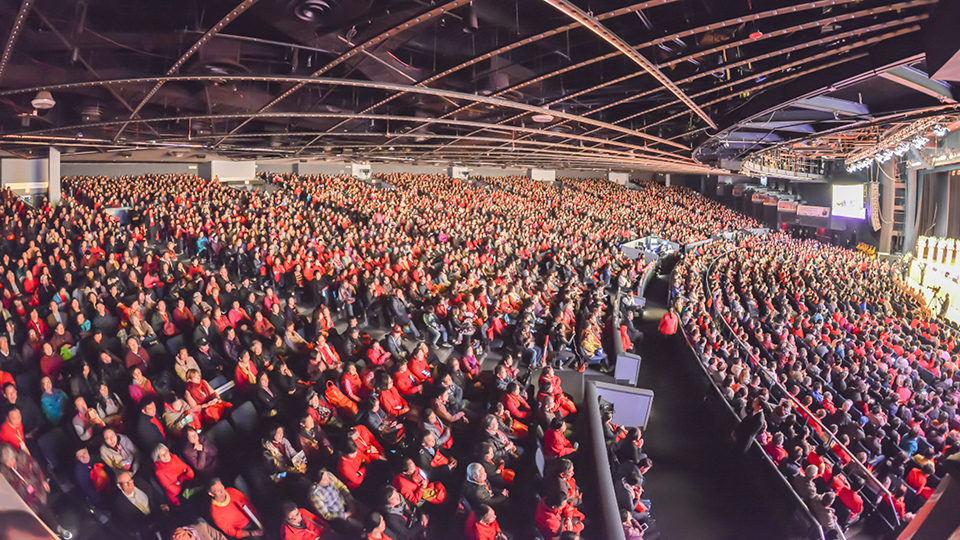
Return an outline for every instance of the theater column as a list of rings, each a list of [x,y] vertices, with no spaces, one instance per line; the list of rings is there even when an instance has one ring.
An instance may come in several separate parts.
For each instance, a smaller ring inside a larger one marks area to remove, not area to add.
[[[917,169],[912,168],[908,169],[906,189],[906,202],[904,228],[904,236],[903,249],[904,253],[913,251],[916,241],[917,234],[916,230],[918,209],[917,208],[917,193],[919,188],[918,177],[919,175]]]
[[[48,202],[50,206],[54,206],[61,200],[61,172],[60,151],[54,147],[50,147],[47,163],[48,189]]]

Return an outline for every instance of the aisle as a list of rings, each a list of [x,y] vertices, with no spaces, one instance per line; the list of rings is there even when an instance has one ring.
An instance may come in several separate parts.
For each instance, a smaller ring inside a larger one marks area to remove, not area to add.
[[[653,512],[657,529],[665,540],[689,539],[704,540],[780,540],[785,536],[766,510],[764,494],[740,479],[748,477],[749,471],[742,460],[730,457],[726,449],[727,433],[716,433],[710,411],[701,399],[689,399],[696,391],[683,364],[695,360],[680,335],[665,339],[656,329],[665,309],[667,286],[666,278],[658,278],[651,283],[647,293],[648,305],[643,330],[646,337],[641,346],[642,363],[638,386],[655,390],[654,405],[644,438],[644,449],[655,463],[646,476],[646,493],[653,503]]]

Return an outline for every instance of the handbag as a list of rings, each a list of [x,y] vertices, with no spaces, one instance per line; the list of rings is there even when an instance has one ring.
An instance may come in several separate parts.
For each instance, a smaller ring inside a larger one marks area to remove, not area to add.
[[[358,405],[346,396],[332,380],[327,380],[326,387],[324,394],[327,401],[340,409],[348,409],[352,415],[356,415],[358,412]]]

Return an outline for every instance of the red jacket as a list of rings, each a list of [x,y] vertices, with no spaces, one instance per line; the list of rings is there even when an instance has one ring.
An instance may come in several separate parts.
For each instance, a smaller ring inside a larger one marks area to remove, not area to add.
[[[174,505],[179,505],[178,497],[182,489],[182,483],[190,480],[194,478],[194,471],[177,456],[171,453],[169,462],[165,463],[161,462],[155,462],[157,478],[163,487],[170,502]]]
[[[351,458],[345,455],[340,457],[337,470],[338,475],[347,487],[351,489],[356,489],[361,485],[365,477],[366,470],[359,452],[356,457]]]
[[[222,506],[214,501],[211,503],[211,516],[216,526],[227,535],[237,538],[241,536],[242,530],[250,524],[250,520],[247,515],[241,508],[245,506],[256,515],[256,513],[250,505],[249,499],[241,492],[233,488],[226,488],[228,499]]]
[[[504,394],[501,400],[506,410],[515,418],[521,420],[527,419],[532,414],[529,405],[522,399],[518,396],[511,394]]]
[[[324,530],[313,523],[323,523],[322,520],[312,513],[304,509],[298,509],[303,519],[303,528],[295,528],[285,521],[282,527],[281,536],[281,540],[315,540],[321,537]]]
[[[496,520],[489,524],[484,524],[476,521],[475,513],[471,512],[466,522],[465,529],[465,533],[468,540],[495,540],[501,532],[501,530]]]
[[[396,390],[401,394],[407,396],[420,392],[422,388],[416,378],[409,370],[402,372],[398,372],[394,374],[394,382]]]
[[[544,439],[544,452],[548,457],[553,458],[562,457],[577,451],[561,431],[551,429],[546,432]]]

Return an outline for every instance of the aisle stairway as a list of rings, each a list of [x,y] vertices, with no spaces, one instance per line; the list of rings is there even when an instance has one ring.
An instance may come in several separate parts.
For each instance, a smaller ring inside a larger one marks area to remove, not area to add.
[[[772,517],[760,488],[748,480],[750,471],[742,458],[729,455],[729,433],[720,433],[714,428],[713,413],[703,402],[691,380],[689,368],[696,368],[696,360],[679,334],[668,338],[660,335],[656,327],[666,308],[667,280],[661,277],[651,283],[646,296],[648,308],[642,329],[646,337],[639,350],[643,359],[638,386],[655,391],[654,405],[644,438],[644,449],[655,463],[646,476],[646,496],[652,500],[656,527],[663,539],[728,540],[779,540],[788,538]]]

